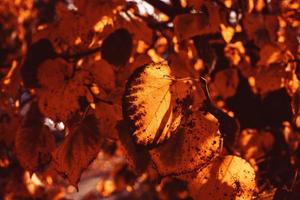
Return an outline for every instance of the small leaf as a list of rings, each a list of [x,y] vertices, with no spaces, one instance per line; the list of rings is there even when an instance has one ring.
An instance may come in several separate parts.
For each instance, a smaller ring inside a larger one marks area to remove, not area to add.
[[[226,99],[230,97],[235,95],[239,82],[238,72],[234,67],[233,69],[229,68],[218,72],[217,73],[214,78],[213,85],[214,87],[215,85],[216,90],[220,96],[224,99]]]
[[[106,60],[111,64],[116,66],[120,66],[126,64],[131,54],[131,53],[133,46],[133,42],[131,34],[125,29],[121,28],[122,29],[118,29],[105,38],[103,42],[101,47],[101,51],[102,57]]]
[[[192,197],[196,200],[201,199],[212,200],[221,199],[228,200],[232,199],[243,200],[250,200],[256,188],[255,178],[255,174],[254,170],[251,165],[241,158],[236,156],[226,156],[216,160],[198,173],[197,175],[193,174],[190,174],[190,178],[192,178],[188,183],[188,188]]]
[[[34,88],[39,87],[39,84],[37,78],[38,69],[40,64],[46,60],[50,58],[54,58],[56,55],[54,51],[53,47],[51,43],[48,39],[41,39],[31,45],[27,53],[26,58],[22,66],[21,67],[21,75],[25,86],[27,87]]]
[[[88,115],[78,124],[71,127],[70,133],[66,137],[62,144],[52,153],[55,164],[56,170],[61,173],[65,174],[72,185],[77,185],[77,184],[84,169],[86,169],[93,159],[95,159],[98,153],[103,142],[103,139],[100,134],[97,126],[97,122],[96,118],[92,115]]]
[[[109,63],[102,59],[98,61],[96,61],[87,69],[91,72],[95,82],[98,86],[102,88],[106,91],[110,91],[114,90],[116,86],[115,83],[116,79],[114,70],[113,66],[109,64]]]
[[[16,133],[15,144],[16,155],[21,165],[26,169],[32,172],[43,166],[51,161],[51,152],[55,147],[55,142],[54,135],[50,132],[49,128],[44,125],[43,121],[44,121],[43,117],[39,111],[37,105],[33,103],[30,109],[21,126]]]
[[[199,35],[216,33],[220,31],[220,27],[219,26],[221,22],[221,20],[218,6],[208,1],[207,1],[204,8],[206,12],[197,13],[193,13],[177,15],[174,19],[174,29],[175,33],[179,38],[179,40],[183,40]]]

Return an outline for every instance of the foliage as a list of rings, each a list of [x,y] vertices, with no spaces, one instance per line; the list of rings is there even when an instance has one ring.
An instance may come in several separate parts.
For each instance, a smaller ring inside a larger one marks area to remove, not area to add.
[[[298,174],[300,163],[299,59],[300,51],[299,38],[300,32],[299,15],[300,3],[295,0],[278,1],[250,0],[144,0],[62,0],[28,0],[20,1],[2,0],[0,9],[0,199],[100,199],[108,197],[124,199],[297,199],[300,195],[300,178]]]

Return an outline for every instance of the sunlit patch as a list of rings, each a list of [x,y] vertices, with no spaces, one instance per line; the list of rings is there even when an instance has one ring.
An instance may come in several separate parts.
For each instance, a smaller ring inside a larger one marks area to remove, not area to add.
[[[25,182],[26,187],[30,194],[34,195],[35,194],[38,187],[43,187],[44,185],[34,172],[31,177],[30,174],[27,170],[24,174],[23,178],[24,180],[24,184]]]
[[[299,129],[300,127],[300,116],[299,114],[296,118],[296,124]]]
[[[134,58],[132,55],[129,59],[129,63],[133,63],[135,59]]]
[[[63,122],[58,122],[56,124],[53,120],[49,118],[45,118],[44,121],[44,125],[45,125],[52,131],[61,131],[65,129],[65,126]]]
[[[220,25],[221,29],[221,33],[223,37],[223,38],[228,44],[232,39],[233,37],[235,32],[234,28],[233,28],[229,26],[227,26],[227,27],[223,24]]]
[[[107,179],[109,180],[103,180],[99,181],[96,187],[97,191],[99,192],[101,196],[106,197],[110,196],[116,189],[115,183],[111,180]]]
[[[197,71],[199,71],[203,69],[204,69],[204,63],[202,59],[197,59],[197,60],[194,65],[194,69]]]
[[[90,103],[90,107],[95,110],[96,108],[96,104],[94,103]]]
[[[183,8],[187,7],[188,5],[187,0],[180,0],[180,3]]]
[[[147,54],[150,56],[153,62],[159,62],[164,61],[164,59],[158,55],[154,49],[149,49],[151,50],[148,50]]]
[[[153,15],[154,13],[154,7],[145,1],[141,0],[126,0],[129,2],[136,2],[137,4],[138,9],[140,14],[143,15]]]
[[[18,61],[14,60],[13,61],[11,67],[7,74],[4,78],[3,82],[6,86],[7,85],[11,83],[11,79],[13,74],[15,70],[18,65]]]
[[[2,158],[4,159],[0,159],[0,168],[6,168],[10,165],[10,161],[6,158]]]
[[[144,53],[148,47],[148,46],[144,41],[140,40],[138,40],[137,47],[136,51],[139,53]]]
[[[251,87],[255,87],[255,78],[252,76],[251,76],[248,78],[248,82]]]
[[[115,24],[113,23],[113,19],[107,16],[103,16],[94,26],[94,31],[97,32],[102,32],[106,26]]]
[[[53,180],[51,176],[47,176],[46,179],[46,181],[48,185],[52,185],[53,184]]]
[[[233,0],[224,0],[224,4],[227,8],[231,8],[232,4],[233,4]]]
[[[80,37],[77,37],[74,42],[74,45],[78,45],[82,43],[82,41]]]
[[[96,85],[98,84],[92,84],[91,89],[92,93],[96,95],[100,94],[100,90],[98,86]]]

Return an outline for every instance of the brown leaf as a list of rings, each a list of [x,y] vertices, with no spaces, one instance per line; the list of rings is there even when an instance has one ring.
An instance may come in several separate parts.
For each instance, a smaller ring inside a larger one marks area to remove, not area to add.
[[[92,115],[87,115],[80,123],[72,127],[71,127],[70,131],[63,142],[52,154],[55,165],[57,171],[66,175],[71,184],[75,186],[78,182],[80,178],[81,174],[88,166],[97,155],[103,142],[103,139],[101,135],[97,126],[97,122],[96,118]]]
[[[208,2],[205,5],[205,6],[208,12],[208,15],[202,12],[200,13],[185,14],[177,15],[174,19],[173,24],[174,22],[174,29],[175,33],[179,38],[179,40],[184,40],[197,35],[205,34],[209,34],[216,33],[220,31],[220,27],[221,20],[218,6],[212,3]]]
[[[188,183],[188,188],[192,197],[196,200],[204,199],[211,200],[221,199],[228,200],[232,199],[245,200],[251,200],[256,187],[255,178],[255,173],[252,167],[246,161],[239,157],[235,156],[226,156],[223,158],[217,159],[212,163],[202,170],[195,176],[195,174],[191,175],[191,179]]]
[[[115,89],[116,85],[115,86],[116,79],[114,69],[112,65],[111,65],[103,59],[101,59],[101,60],[93,62],[92,66],[90,66],[87,70],[91,72],[95,82],[97,85],[106,91],[111,91]]]
[[[101,53],[103,58],[111,64],[117,66],[121,66],[125,64],[128,60],[131,54],[133,45],[133,40],[131,35],[128,31],[128,30],[124,28],[121,28],[116,30],[105,38],[102,44],[101,49]]]
[[[243,157],[244,158],[249,161],[251,159],[258,159],[263,157],[272,149],[274,142],[274,137],[270,132],[264,131],[259,131],[251,129],[244,129],[240,134],[237,141],[237,146],[240,152]]]
[[[96,104],[96,109],[95,114],[97,118],[99,123],[98,127],[100,132],[104,135],[112,139],[117,139],[118,137],[118,133],[117,126],[118,122],[122,120],[122,109],[120,104],[115,103],[111,105],[106,103],[100,102]]]
[[[238,73],[237,69],[233,68],[228,68],[230,69],[227,69],[220,71],[215,75],[213,83],[212,83],[216,90],[218,94],[219,95],[224,99],[226,99],[235,95],[237,87],[238,87],[239,81]]]
[[[43,63],[39,69],[38,74],[38,79],[42,86],[42,88],[37,91],[38,103],[40,111],[46,116],[49,117],[55,121],[62,121],[66,122],[74,113],[80,109],[79,98],[87,98],[91,95],[86,85],[90,83],[91,79],[90,75],[87,71],[79,70],[72,75],[72,67],[69,63],[59,58],[58,59],[48,60]]]
[[[172,175],[176,175],[193,171],[204,167],[210,163],[218,154],[220,146],[220,141],[221,137],[218,131],[218,123],[217,119],[210,114],[205,115],[198,112],[193,112],[181,125],[178,129],[176,133],[169,138],[166,142],[155,148],[150,150],[150,154],[153,161],[159,172],[163,176]]]
[[[262,46],[267,43],[274,42],[275,42],[277,37],[276,33],[279,26],[277,16],[273,15],[254,14],[252,13],[248,14],[248,13],[244,16],[243,21],[243,23],[246,33],[249,38],[250,39],[254,39],[256,45],[261,46]]]
[[[55,147],[55,142],[54,135],[50,132],[49,128],[44,125],[44,119],[40,112],[39,113],[38,107],[34,102],[31,107],[20,128],[18,129],[15,140],[15,147],[16,155],[21,165],[26,169],[32,172],[43,166],[51,161],[51,152]]]

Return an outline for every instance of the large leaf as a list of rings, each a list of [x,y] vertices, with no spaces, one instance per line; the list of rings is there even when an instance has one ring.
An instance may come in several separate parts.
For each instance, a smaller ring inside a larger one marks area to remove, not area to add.
[[[18,129],[15,140],[15,148],[17,157],[21,165],[27,170],[34,171],[51,161],[51,152],[55,147],[55,142],[54,135],[50,132],[49,128],[44,125],[44,119],[38,109],[36,103],[32,104],[30,109],[20,128]]]
[[[42,63],[38,71],[38,80],[42,87],[37,91],[38,101],[39,108],[44,115],[56,121],[62,121],[66,122],[74,113],[80,109],[80,98],[87,99],[90,93],[86,85],[91,82],[91,77],[89,72],[83,70],[79,70],[74,74],[72,73],[73,69],[73,66],[62,59],[58,58],[56,59],[49,59]],[[64,100],[68,99],[68,101]]]
[[[96,118],[92,115],[87,115],[82,121],[75,125],[71,127],[70,132],[66,137],[62,144],[52,153],[55,164],[56,170],[61,173],[66,175],[69,180],[71,184],[75,185],[77,184],[84,169],[86,169],[91,162],[97,155],[103,142],[103,139],[100,134],[97,126],[97,122]]]
[[[172,77],[170,68],[166,62],[162,62],[158,63],[154,63],[138,68],[132,75],[127,83],[125,93],[123,99],[123,117],[131,123],[131,130],[136,141],[139,144],[149,145],[154,144],[158,144],[169,138],[178,126],[182,118],[181,108],[185,102],[183,102],[185,97],[189,95],[188,87],[181,82],[177,82],[174,77]],[[179,87],[175,87],[177,83],[182,85]]]
[[[208,166],[196,174],[190,174],[191,179],[188,184],[188,188],[191,195],[195,200],[205,199],[210,200],[222,199],[227,200],[233,199],[240,200],[248,200],[252,199],[253,194],[256,188],[255,178],[255,174],[254,170],[251,165],[241,158],[236,156],[225,156],[224,158],[220,158],[216,160]],[[189,178],[187,176],[185,178]]]
[[[207,166],[218,154],[220,150],[220,141],[221,137],[218,131],[218,123],[217,119],[210,114],[205,115],[199,112],[193,112],[190,116],[186,117],[182,123],[176,134],[175,134],[163,144],[151,150],[150,151],[151,158],[159,172],[163,176],[175,174],[176,175],[189,172]]]

